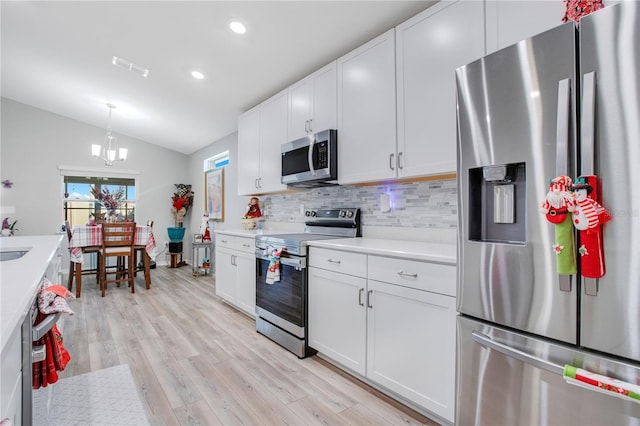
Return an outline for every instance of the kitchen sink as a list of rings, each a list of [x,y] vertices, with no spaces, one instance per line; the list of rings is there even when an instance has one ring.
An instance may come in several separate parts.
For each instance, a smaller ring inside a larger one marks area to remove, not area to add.
[[[0,262],[13,260],[18,259],[24,256],[29,250],[30,249],[14,249],[12,250],[4,250],[0,251]]]

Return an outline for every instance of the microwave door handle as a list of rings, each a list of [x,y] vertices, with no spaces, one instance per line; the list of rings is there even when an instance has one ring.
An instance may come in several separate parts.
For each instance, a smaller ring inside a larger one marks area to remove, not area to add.
[[[308,158],[309,170],[311,174],[315,176],[317,174],[313,165],[313,149],[315,141],[315,136],[310,134],[309,138],[310,142],[309,145]]]

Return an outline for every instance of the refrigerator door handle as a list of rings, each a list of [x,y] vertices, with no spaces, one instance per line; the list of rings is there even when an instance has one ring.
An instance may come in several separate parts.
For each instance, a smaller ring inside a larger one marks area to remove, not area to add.
[[[509,346],[498,342],[483,334],[473,330],[472,335],[472,339],[477,343],[490,349],[495,350],[507,356],[521,361],[534,366],[562,376],[564,371],[564,366],[559,365]]]
[[[591,72],[583,75],[583,95],[581,131],[580,175],[595,175],[595,105],[596,85],[595,72]],[[582,277],[585,294],[591,296],[597,296],[599,279]]]
[[[569,157],[569,129],[571,104],[570,82],[569,78],[558,81],[558,105],[556,136],[556,176],[568,175]],[[567,292],[571,292],[572,288],[571,275],[558,275],[560,291]]]
[[[596,89],[595,72],[591,72],[583,75],[583,95],[581,131],[580,172],[581,175],[595,175],[595,169],[594,164],[595,156],[595,144],[594,140],[595,124],[595,93]]]

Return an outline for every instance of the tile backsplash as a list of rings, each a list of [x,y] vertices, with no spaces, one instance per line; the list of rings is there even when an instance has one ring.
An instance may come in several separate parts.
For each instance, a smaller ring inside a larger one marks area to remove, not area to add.
[[[456,181],[452,179],[407,183],[391,183],[372,186],[332,186],[296,192],[269,195],[261,197],[262,211],[267,221],[280,222],[304,222],[304,217],[301,211],[303,205],[305,210],[323,208],[360,207],[362,226],[455,229],[457,225],[457,212]],[[380,212],[380,199],[382,194],[388,194],[392,210],[386,212]]]

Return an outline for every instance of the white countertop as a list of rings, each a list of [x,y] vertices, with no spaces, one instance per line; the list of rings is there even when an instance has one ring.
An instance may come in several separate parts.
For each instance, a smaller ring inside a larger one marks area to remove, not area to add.
[[[0,262],[0,304],[1,332],[0,337],[1,341],[0,350],[4,349],[13,331],[20,326],[36,293],[39,284],[44,275],[49,264],[56,254],[62,239],[64,235],[49,235],[45,236],[4,237],[0,239],[0,251],[13,251],[30,248],[24,256],[18,259]]]
[[[214,234],[226,235],[244,237],[249,237],[253,238],[257,235],[282,234],[280,233],[294,233],[293,231],[279,230],[272,229],[266,230],[247,230],[240,228],[236,229],[215,230]]]
[[[415,241],[380,239],[362,237],[364,238],[350,238],[308,241],[309,246],[368,254],[431,262],[435,262],[445,264],[456,265],[457,255],[456,245],[447,243],[434,243]]]

